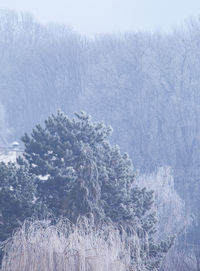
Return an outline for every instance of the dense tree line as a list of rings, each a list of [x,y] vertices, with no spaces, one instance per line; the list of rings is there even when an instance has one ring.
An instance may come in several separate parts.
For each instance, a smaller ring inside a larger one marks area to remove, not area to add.
[[[13,138],[19,138],[23,132],[30,131],[33,125],[45,119],[51,112],[60,108],[70,114],[79,109],[86,109],[98,119],[104,119],[111,124],[115,131],[115,141],[120,143],[122,149],[128,151],[133,159],[135,167],[145,171],[150,171],[158,166],[169,165],[176,169],[177,181],[179,176],[186,178],[194,179],[198,178],[199,117],[199,80],[198,76],[199,58],[198,50],[199,34],[199,21],[192,21],[183,27],[168,35],[144,33],[100,36],[93,40],[89,40],[60,25],[54,25],[44,26],[39,24],[29,15],[20,15],[10,12],[1,11],[0,20],[1,42],[0,47],[2,67],[0,77],[1,101],[7,112],[8,125],[13,129]]]

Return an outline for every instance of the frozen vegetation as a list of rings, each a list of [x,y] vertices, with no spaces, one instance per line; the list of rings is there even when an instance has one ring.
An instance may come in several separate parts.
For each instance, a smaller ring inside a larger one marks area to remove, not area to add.
[[[0,20],[0,145],[1,149],[8,148],[10,143],[19,139],[26,131],[28,135],[37,123],[42,124],[47,117],[59,108],[71,117],[73,113],[84,110],[93,116],[93,120],[102,121],[112,126],[114,131],[110,139],[112,144],[119,144],[122,153],[128,152],[133,163],[135,175],[133,184],[126,182],[117,182],[116,187],[114,180],[120,180],[116,166],[112,168],[116,175],[112,182],[113,187],[112,201],[109,202],[106,192],[103,199],[110,208],[104,208],[101,201],[99,215],[105,214],[118,221],[132,212],[128,203],[124,204],[126,196],[131,197],[131,193],[128,188],[137,186],[141,198],[137,202],[141,204],[142,187],[155,191],[152,200],[149,193],[148,205],[152,213],[157,212],[157,233],[151,233],[154,241],[159,242],[169,236],[177,235],[175,246],[169,251],[161,271],[199,271],[200,261],[200,215],[199,211],[200,201],[199,195],[200,191],[199,177],[200,173],[200,79],[199,75],[200,59],[199,45],[200,41],[200,20],[190,19],[180,28],[168,34],[146,32],[106,35],[100,35],[91,40],[76,33],[61,24],[41,25],[29,14],[19,14],[9,11],[0,11]],[[18,225],[35,210],[37,201],[32,190],[34,179],[30,175],[30,170],[3,165],[0,171],[1,182],[0,217],[0,235],[4,228],[2,217],[11,225],[10,216],[15,222],[11,228]],[[66,170],[65,162],[71,150],[66,143],[65,148],[69,151],[64,153],[59,161],[50,149],[47,154],[42,148],[42,156],[51,159],[48,169],[42,170],[44,164],[40,156],[31,157],[32,146],[27,149],[28,157],[37,163],[31,162],[31,174],[41,177],[41,184],[45,181],[43,176],[48,176],[52,187],[40,191],[40,196],[49,197],[49,191],[55,188],[52,175],[61,181],[57,168],[72,180],[77,179],[78,163],[74,172],[72,163]],[[97,167],[103,180],[107,180],[111,174],[105,162],[102,166],[89,162],[91,158],[98,164],[95,157],[103,157],[102,153],[96,156],[93,146],[89,144],[89,137],[94,138],[92,133],[88,138],[86,131],[84,135],[88,140],[81,157],[86,162],[80,162],[84,169],[81,174],[93,174],[91,178],[97,187],[95,198],[89,193],[93,211],[102,187],[97,186]],[[14,206],[16,198],[20,200],[18,205],[19,219],[9,213]],[[117,147],[111,151],[112,155],[122,163],[123,159],[128,163],[128,158],[122,158]],[[14,153],[8,158],[1,152],[0,161],[14,160]],[[48,209],[55,203],[59,205],[59,201],[48,200]],[[62,205],[59,213],[71,215]],[[4,205],[6,195],[10,195],[10,205]],[[20,211],[24,201],[27,204],[24,213]],[[2,240],[9,236],[9,231],[0,236]],[[5,208],[11,208],[5,217]],[[42,138],[43,131],[39,128],[38,132]],[[29,144],[28,139],[24,137],[24,144]],[[143,217],[147,228],[146,212]],[[156,224],[152,214],[151,223]],[[128,168],[122,173],[126,176]],[[120,215],[113,212],[116,208]],[[55,148],[56,139],[52,143]],[[38,162],[38,168],[33,169]],[[57,197],[56,191],[52,197]],[[8,185],[11,180],[12,186]]]
[[[49,220],[37,221],[26,221],[22,227],[15,233],[13,237],[4,244],[4,248],[6,256],[3,259],[1,271],[36,271],[40,270],[47,271],[115,271],[117,267],[117,271],[126,271],[130,266],[130,249],[128,243],[127,237],[125,233],[120,234],[119,232],[112,224],[106,223],[97,229],[92,222],[92,221],[85,218],[80,218],[75,226],[67,220],[59,221],[52,226]],[[135,246],[139,248],[138,244],[139,240],[135,239]],[[136,236],[132,236],[133,240]]]
[[[164,239],[168,236],[179,234],[181,231],[185,230],[190,223],[189,218],[186,214],[185,205],[184,201],[180,197],[177,193],[174,187],[174,179],[172,173],[171,168],[167,167],[161,167],[163,168],[158,168],[158,170],[149,175],[139,175],[137,179],[138,185],[142,187],[146,187],[148,189],[152,189],[154,192],[154,202],[155,208],[157,212],[158,222],[158,227],[157,236],[158,240],[160,239]]]

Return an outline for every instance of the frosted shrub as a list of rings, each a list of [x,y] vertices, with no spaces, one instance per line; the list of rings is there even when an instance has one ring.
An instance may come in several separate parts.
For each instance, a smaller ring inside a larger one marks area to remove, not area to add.
[[[53,225],[48,220],[38,221],[26,221],[22,227],[4,244],[4,251],[5,255],[3,259],[1,271],[94,271],[116,271],[114,270],[123,271],[129,270],[129,264],[130,254],[124,231],[122,230],[117,230],[113,225],[109,224],[101,225],[98,229],[94,227],[93,223],[87,219],[81,218],[75,226],[67,220],[61,220]]]
[[[171,235],[173,235],[179,232],[185,228],[189,222],[189,218],[186,217],[185,206],[184,202],[177,193],[174,186],[174,180],[171,168],[167,166],[159,167],[158,170],[148,175],[141,175],[137,177],[137,182],[140,187],[145,187],[148,189],[152,189],[154,192],[155,209],[156,209],[158,217],[158,230],[156,234],[157,240],[161,240],[166,238]]]

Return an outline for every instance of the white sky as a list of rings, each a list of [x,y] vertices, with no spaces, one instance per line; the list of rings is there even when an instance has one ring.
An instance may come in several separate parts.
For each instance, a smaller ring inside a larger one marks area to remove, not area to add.
[[[44,23],[49,22],[57,22],[66,24],[75,30],[81,33],[91,35],[95,33],[107,32],[126,31],[148,30],[152,31],[157,30],[162,30],[169,31],[174,26],[180,25],[184,20],[191,16],[195,16],[196,17],[200,15],[200,0],[0,0],[0,9],[5,8],[13,9],[17,11],[27,11],[32,13],[39,21]]]

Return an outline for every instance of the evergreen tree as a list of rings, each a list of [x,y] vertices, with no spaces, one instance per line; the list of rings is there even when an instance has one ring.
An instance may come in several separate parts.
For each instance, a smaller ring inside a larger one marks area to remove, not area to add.
[[[107,218],[116,223],[122,224],[129,229],[133,229],[142,240],[143,244],[140,255],[144,263],[149,270],[153,270],[158,267],[163,254],[166,253],[172,242],[164,242],[159,245],[154,244],[153,237],[155,230],[156,219],[155,214],[152,210],[153,198],[153,192],[142,189],[134,185],[134,173],[132,163],[127,154],[122,155],[118,146],[112,147],[106,139],[110,134],[112,129],[106,126],[102,123],[93,123],[88,115],[84,113],[76,114],[76,118],[70,120],[63,112],[58,112],[57,115],[50,116],[45,122],[45,128],[37,125],[30,136],[26,134],[21,138],[25,146],[24,159],[20,158],[17,163],[22,164],[26,161],[29,163],[29,172],[37,176],[37,189],[38,197],[49,209],[56,216],[64,216],[75,222],[79,215],[86,215],[92,212],[97,223],[101,219]],[[137,261],[136,256],[132,253],[133,262]]]
[[[15,164],[9,163],[7,166],[3,161],[0,165],[0,241],[3,241],[10,237],[13,231],[28,217],[32,216],[39,207],[39,205],[36,209],[35,196],[36,188],[34,183],[34,179],[27,170],[24,166],[17,168]],[[2,252],[0,250],[0,261],[2,256]]]

